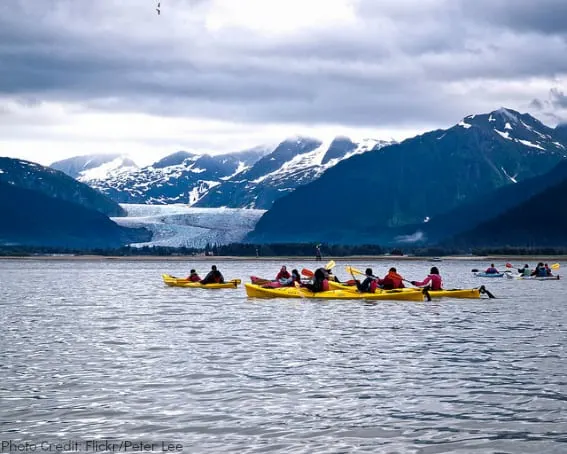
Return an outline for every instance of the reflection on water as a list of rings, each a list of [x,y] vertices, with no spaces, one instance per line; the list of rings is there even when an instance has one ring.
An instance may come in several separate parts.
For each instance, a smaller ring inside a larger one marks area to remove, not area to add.
[[[185,275],[192,266],[203,275],[213,263],[92,261],[36,261],[0,261],[0,440],[61,441],[97,439],[163,441],[183,444],[184,452],[503,452],[566,453],[567,425],[565,280],[540,282],[475,278],[469,269],[484,266],[478,262],[438,262],[448,288],[485,284],[498,300],[443,300],[430,303],[290,300],[247,300],[244,289],[215,291],[164,287],[159,274]],[[247,278],[252,274],[273,278],[283,262],[223,261],[216,263],[227,278]],[[407,279],[422,279],[432,264],[425,262],[365,262],[352,263],[360,269],[370,265],[380,275],[393,263]],[[314,262],[284,263],[290,267],[316,268]],[[346,279],[343,262],[337,260],[337,275]]]

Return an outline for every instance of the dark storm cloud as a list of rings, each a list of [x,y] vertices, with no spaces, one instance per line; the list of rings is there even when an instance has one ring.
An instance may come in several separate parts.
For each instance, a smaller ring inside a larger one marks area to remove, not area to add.
[[[185,115],[253,122],[337,123],[348,125],[407,125],[453,121],[469,113],[500,107],[506,99],[494,99],[494,92],[477,92],[475,97],[466,95],[466,85],[500,83],[567,73],[566,43],[548,35],[565,29],[563,2],[539,2],[484,0],[469,2],[443,0],[369,1],[357,2],[357,23],[301,32],[284,38],[231,30],[214,33],[204,27],[204,9],[189,10],[188,22],[178,29],[163,20],[140,10],[140,2],[102,0],[95,2],[15,0],[0,3],[0,95],[21,99],[72,102],[111,111],[135,111],[163,115]],[[187,8],[190,2],[171,2],[169,8]],[[555,105],[564,107],[564,94],[559,93]],[[534,93],[525,92],[525,103],[534,98]]]

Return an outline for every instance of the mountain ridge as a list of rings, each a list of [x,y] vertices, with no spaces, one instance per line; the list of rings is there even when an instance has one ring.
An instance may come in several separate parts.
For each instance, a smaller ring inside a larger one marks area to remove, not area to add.
[[[318,179],[277,200],[272,208],[260,219],[255,229],[245,240],[252,242],[271,242],[275,241],[352,243],[371,242],[382,244],[391,240],[391,229],[423,222],[503,186],[546,173],[567,156],[567,147],[555,130],[544,125],[533,117],[508,109],[499,109],[487,114],[469,115],[448,129],[431,131],[384,148],[378,152],[366,153],[341,162],[328,170]],[[311,206],[305,207],[301,200],[313,200]],[[333,202],[341,208],[335,210],[329,201]]]

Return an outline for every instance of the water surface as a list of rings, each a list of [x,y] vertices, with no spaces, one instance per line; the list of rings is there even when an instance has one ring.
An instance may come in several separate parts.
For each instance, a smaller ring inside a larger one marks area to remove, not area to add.
[[[567,453],[567,413],[565,280],[541,282],[475,278],[469,270],[489,265],[481,262],[445,261],[438,263],[448,288],[484,285],[499,298],[492,300],[438,300],[431,303],[246,299],[244,288],[214,291],[164,287],[159,274],[185,275],[194,266],[203,275],[215,262],[227,278],[248,279],[249,274],[274,277],[282,263],[278,261],[217,261],[213,262],[0,260],[0,440],[27,440],[31,442],[101,439],[181,443],[185,452],[249,453],[285,452],[516,453]],[[344,265],[348,262],[361,269],[371,266],[381,276],[392,263],[408,279],[423,279],[432,263],[424,262],[337,261],[337,274],[346,280]],[[310,260],[284,263],[290,267],[316,267]]]

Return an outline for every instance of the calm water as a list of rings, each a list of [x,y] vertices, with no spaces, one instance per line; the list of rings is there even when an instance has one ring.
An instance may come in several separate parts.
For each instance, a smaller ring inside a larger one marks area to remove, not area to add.
[[[275,276],[281,262],[231,261],[220,262],[4,261],[0,261],[0,441],[25,440],[36,444],[75,441],[84,445],[89,438],[152,443],[161,452],[161,441],[183,444],[183,453],[337,452],[464,453],[567,453],[567,353],[566,280],[542,282],[474,278],[469,270],[487,266],[482,262],[438,262],[448,288],[485,284],[499,299],[490,300],[444,300],[430,303],[290,300],[247,300],[244,289],[211,291],[164,287],[160,272],[183,275],[193,266],[203,273],[215,262],[227,278],[247,279],[249,275]],[[424,278],[431,262],[393,262],[404,276],[410,279]],[[369,265],[382,276],[390,262],[348,262],[362,269]],[[345,279],[344,263],[337,260],[337,274]],[[298,267],[315,267],[312,261],[286,264]]]

